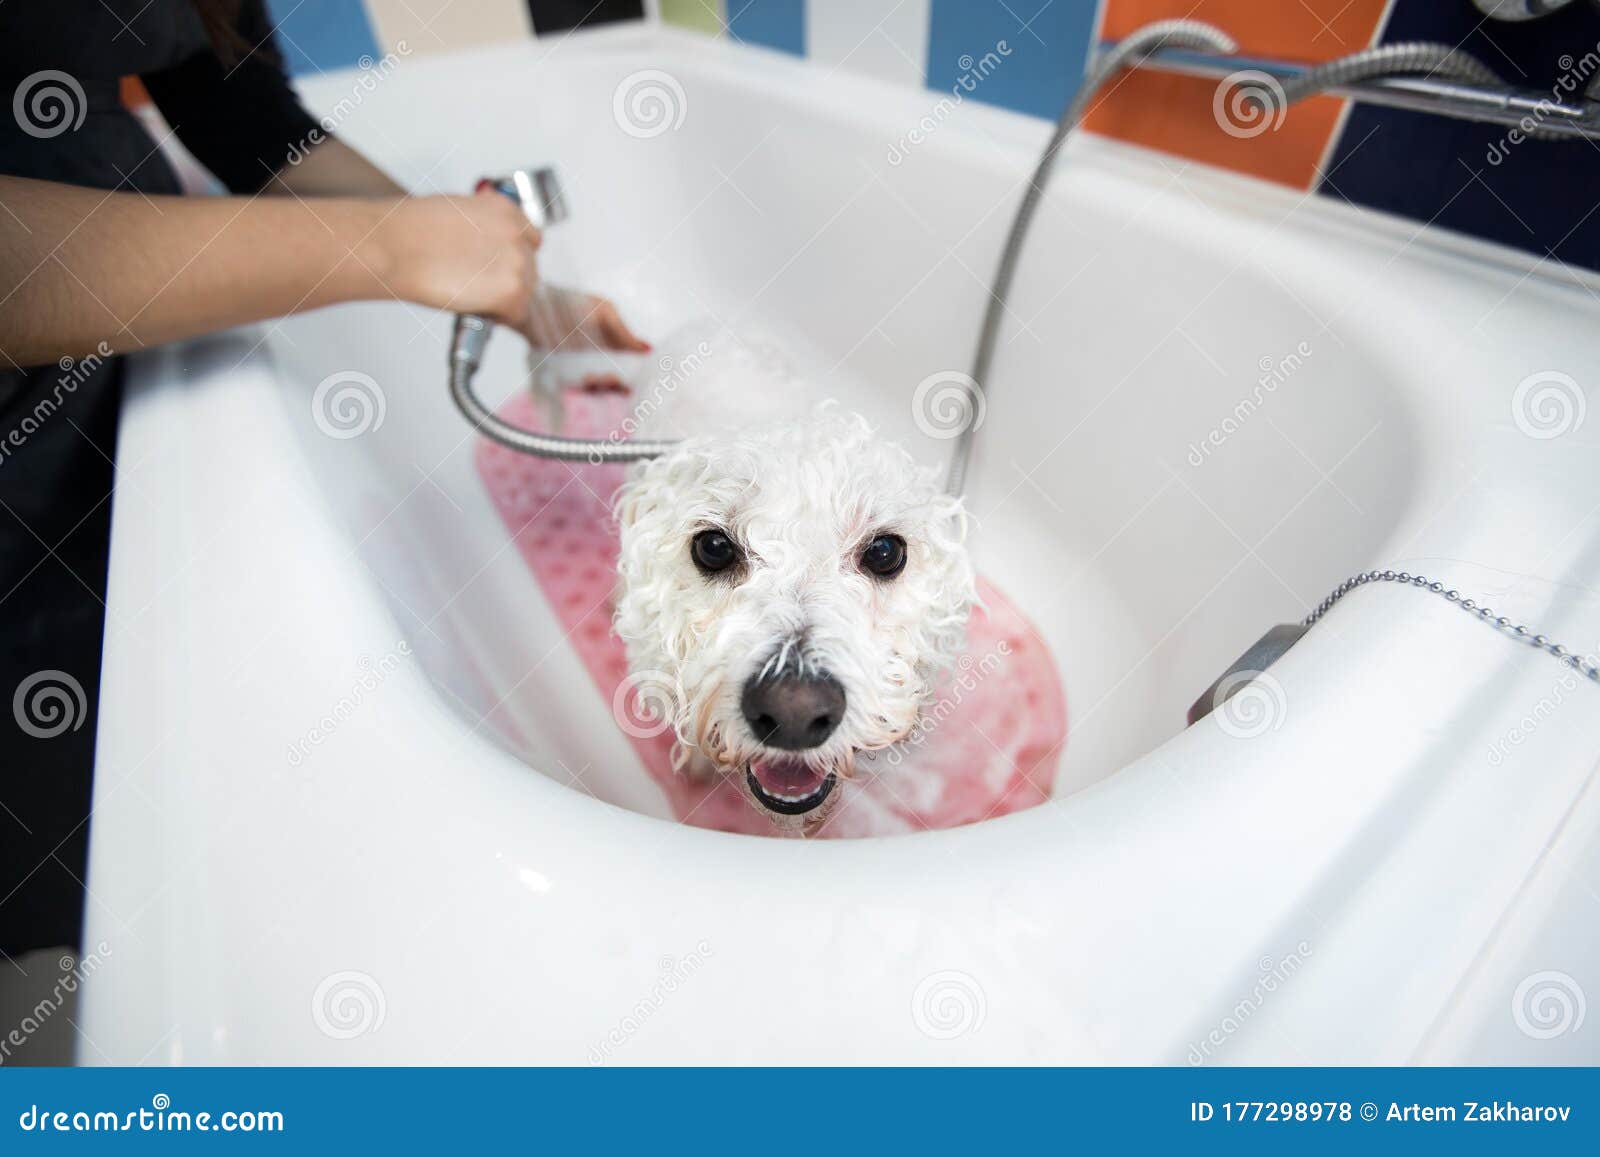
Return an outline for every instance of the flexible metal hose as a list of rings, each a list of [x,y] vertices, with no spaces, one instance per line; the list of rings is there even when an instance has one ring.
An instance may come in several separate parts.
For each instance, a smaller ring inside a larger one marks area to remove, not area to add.
[[[1475,57],[1448,44],[1428,42],[1407,42],[1372,48],[1310,69],[1281,84],[1281,106],[1286,106],[1317,93],[1376,78],[1419,74],[1425,77],[1496,89],[1505,88],[1502,78]],[[1570,139],[1546,126],[1534,124],[1521,129],[1528,137],[1544,140]],[[1262,91],[1275,110],[1279,105],[1277,95],[1264,87]]]
[[[1282,83],[1282,98],[1287,105],[1328,89],[1380,77],[1416,74],[1487,86],[1503,85],[1500,77],[1474,57],[1447,44],[1424,42],[1408,42],[1372,48],[1314,67]]]
[[[1152,53],[1169,48],[1217,54],[1232,53],[1237,49],[1231,38],[1215,27],[1200,21],[1177,20],[1152,23],[1134,32],[1105,53],[1066,106],[1039,161],[1014,218],[993,282],[970,376],[975,390],[987,397],[986,383],[1022,247],[1061,146],[1110,77],[1125,67],[1137,68]],[[1257,93],[1271,108],[1291,104],[1328,89],[1376,77],[1421,73],[1439,75],[1465,83],[1500,86],[1503,81],[1474,57],[1444,44],[1409,42],[1370,49],[1315,67],[1276,86],[1258,81]],[[947,492],[958,495],[964,488],[976,422],[969,420],[955,440],[946,481]],[[983,411],[975,398],[967,413],[972,417]]]
[[[976,424],[1007,303],[1025,240],[1060,149],[1102,87],[1123,68],[1136,68],[1150,55],[1166,48],[1221,55],[1236,52],[1236,43],[1222,30],[1201,21],[1173,20],[1150,23],[1127,36],[1097,60],[1062,113],[1037,164],[1014,217],[993,280],[970,376],[978,395],[954,444],[946,482],[948,492],[959,495],[964,487]],[[486,318],[462,314],[458,318],[449,357],[451,394],[458,408],[484,436],[517,451],[566,461],[627,462],[659,456],[679,443],[660,440],[598,440],[561,437],[516,427],[499,419],[476,395],[472,386],[492,325]],[[1315,67],[1281,82],[1257,83],[1255,95],[1274,110],[1326,90],[1378,77],[1423,73],[1474,85],[1501,85],[1500,77],[1472,56],[1444,44],[1413,42],[1373,48]]]
[[[1235,52],[1237,44],[1218,28],[1199,21],[1173,20],[1150,23],[1123,39],[1094,65],[1063,111],[1029,181],[1029,186],[1016,212],[991,287],[989,299],[970,376],[975,390],[984,395],[1000,326],[1024,242],[1060,148],[1087,110],[1090,102],[1110,78],[1125,67],[1137,67],[1150,53],[1166,47],[1220,54]],[[946,490],[959,495],[964,487],[979,408],[974,399],[967,421],[956,438],[946,480]]]
[[[517,427],[498,418],[477,396],[472,387],[473,378],[480,364],[492,323],[477,315],[459,315],[450,352],[450,390],[457,407],[484,436],[511,449],[537,456],[567,461],[584,461],[592,464],[635,461],[662,455],[678,443],[672,441],[584,439],[562,437]]]

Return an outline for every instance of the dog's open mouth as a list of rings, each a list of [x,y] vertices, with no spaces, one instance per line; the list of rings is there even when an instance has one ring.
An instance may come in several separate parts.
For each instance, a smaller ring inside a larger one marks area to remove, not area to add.
[[[746,766],[746,780],[755,799],[768,810],[782,815],[801,815],[813,811],[826,801],[836,786],[836,774],[815,768],[800,760],[790,759],[759,759]]]

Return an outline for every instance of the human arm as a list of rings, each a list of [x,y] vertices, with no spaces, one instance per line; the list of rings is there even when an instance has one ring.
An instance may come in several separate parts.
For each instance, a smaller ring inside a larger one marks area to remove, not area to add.
[[[101,342],[120,352],[343,301],[395,298],[443,309],[481,313],[533,337],[532,309],[539,233],[509,201],[495,195],[406,198],[152,198],[0,176],[0,339],[0,349],[18,365],[38,364],[91,351]]]

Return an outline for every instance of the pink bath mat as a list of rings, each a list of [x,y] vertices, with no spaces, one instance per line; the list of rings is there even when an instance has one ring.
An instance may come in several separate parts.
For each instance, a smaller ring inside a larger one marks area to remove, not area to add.
[[[837,837],[891,834],[957,826],[1035,806],[1047,798],[1067,728],[1064,698],[1049,649],[1030,623],[996,588],[980,579],[981,608],[975,609],[968,630],[968,647],[910,738],[895,748],[858,759],[858,776],[838,788],[845,794],[819,835]],[[588,672],[680,821],[709,829],[758,835],[775,835],[771,821],[727,779],[699,782],[671,770],[671,731],[631,700],[623,643],[611,632],[611,598],[619,544],[609,502],[625,476],[626,466],[567,463],[524,455],[484,440],[476,452],[480,476],[539,586]],[[566,434],[604,439],[628,417],[630,401],[624,394],[571,391],[566,392]],[[540,428],[532,398],[519,395],[500,411],[501,418],[520,427]]]

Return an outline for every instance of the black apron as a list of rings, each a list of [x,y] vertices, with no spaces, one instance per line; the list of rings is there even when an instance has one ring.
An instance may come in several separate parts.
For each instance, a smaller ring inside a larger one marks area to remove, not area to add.
[[[121,359],[79,360],[69,366],[22,367],[0,356],[0,705],[0,950],[11,956],[35,947],[79,944],[83,912],[110,525],[115,502],[115,447],[122,378]],[[209,68],[216,83],[222,78],[203,25],[188,0],[11,0],[0,7],[0,138],[0,173],[149,195],[180,193],[177,178],[138,119],[119,102],[120,78],[183,66]],[[240,78],[288,90],[277,70],[254,69]],[[260,0],[244,8],[261,19]]]

